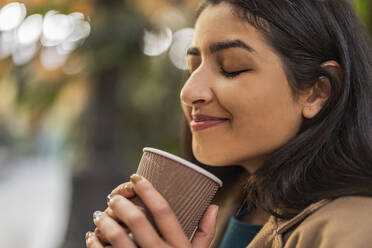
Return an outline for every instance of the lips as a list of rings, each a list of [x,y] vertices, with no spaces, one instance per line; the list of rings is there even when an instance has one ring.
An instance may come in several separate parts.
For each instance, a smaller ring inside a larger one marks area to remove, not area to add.
[[[229,119],[225,118],[211,116],[199,114],[195,115],[192,115],[193,119],[190,124],[190,125],[193,130],[194,131],[198,131],[206,129],[220,124],[228,120]]]

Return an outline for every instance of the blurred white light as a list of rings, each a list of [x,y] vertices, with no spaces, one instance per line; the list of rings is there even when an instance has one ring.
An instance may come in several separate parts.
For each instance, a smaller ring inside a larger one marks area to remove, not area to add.
[[[43,27],[43,36],[41,41],[44,46],[55,46],[59,44],[65,40],[73,31],[74,27],[74,21],[73,17],[67,15],[59,14],[55,11],[52,10],[47,12],[44,18]]]
[[[149,56],[157,56],[165,52],[169,47],[172,41],[172,31],[168,28],[163,29],[160,33],[156,33],[149,31],[145,30],[144,33],[144,46],[143,50],[144,54],[148,55]]]
[[[56,46],[56,51],[60,54],[68,54],[75,50],[76,49],[78,45],[77,42],[73,42],[65,41],[60,44]]]
[[[17,27],[22,21],[25,18],[26,14],[26,8],[24,4],[16,2],[14,2],[6,5],[1,9],[0,14],[0,30],[4,31],[8,31]]]
[[[2,59],[8,57],[11,53],[16,44],[16,35],[14,30],[10,30],[12,31],[0,32],[0,59]]]
[[[43,19],[41,15],[39,14],[34,14],[29,16],[22,22],[17,31],[17,39],[18,43],[23,44],[27,44],[35,42],[38,40],[41,34],[42,28],[42,23]]]
[[[74,50],[80,45],[82,44],[84,39],[89,36],[91,28],[89,23],[83,20],[84,19],[84,15],[83,14],[78,12],[74,12],[69,15],[73,20],[74,24],[73,30],[69,37],[57,46],[57,51],[61,54],[66,54],[70,53]]]
[[[90,24],[82,19],[76,17],[79,17],[78,13],[77,14],[76,12],[69,15],[74,19],[74,27],[73,31],[69,37],[68,36],[68,41],[78,41],[84,39],[89,36],[91,29]]]
[[[15,65],[21,65],[25,64],[31,60],[34,56],[37,50],[37,46],[36,43],[29,43],[31,44],[23,45],[18,45],[13,49],[12,54],[12,58]]]
[[[179,69],[183,70],[187,70],[188,69],[187,56],[187,50],[191,44],[194,32],[194,28],[185,28],[176,32],[173,36],[173,43],[171,47],[169,52],[169,56],[173,64]]]
[[[73,12],[68,15],[74,17],[72,18],[83,20],[84,18],[84,14],[80,12]]]
[[[62,66],[66,61],[68,57],[68,55],[66,54],[62,54],[58,53],[56,47],[44,47],[41,51],[40,55],[40,59],[42,64],[45,69],[49,70],[53,70],[58,68]]]

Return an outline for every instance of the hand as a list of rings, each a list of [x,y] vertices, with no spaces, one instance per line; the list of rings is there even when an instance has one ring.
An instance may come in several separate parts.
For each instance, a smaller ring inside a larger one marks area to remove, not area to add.
[[[215,233],[215,226],[218,207],[215,205],[210,205],[200,223],[199,228],[194,237],[191,244],[186,237],[176,217],[165,199],[154,188],[149,181],[144,178],[137,175],[133,175],[130,182],[117,187],[113,192],[108,203],[109,208],[99,215],[93,220],[97,227],[96,231],[87,235],[87,248],[101,248],[105,247],[122,248],[135,248],[136,244],[132,240],[125,229],[119,223],[124,222],[129,228],[139,246],[143,248],[164,247],[186,247],[201,248],[208,247],[212,241]],[[146,218],[143,212],[127,199],[136,194],[139,196],[152,214],[155,222],[162,236],[158,235],[154,228]],[[104,246],[105,243],[112,244],[109,246]]]

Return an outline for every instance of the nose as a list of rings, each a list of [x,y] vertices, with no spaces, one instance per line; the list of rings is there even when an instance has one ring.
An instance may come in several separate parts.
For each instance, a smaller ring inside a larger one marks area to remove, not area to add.
[[[210,102],[213,98],[213,92],[211,88],[211,76],[201,68],[199,68],[191,74],[191,75],[185,83],[181,91],[180,96],[182,104],[190,107],[199,104],[205,104]]]

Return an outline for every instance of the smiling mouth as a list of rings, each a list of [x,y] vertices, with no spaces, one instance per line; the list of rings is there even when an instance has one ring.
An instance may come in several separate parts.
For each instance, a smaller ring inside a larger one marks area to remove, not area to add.
[[[190,128],[191,127],[193,131],[199,131],[215,126],[223,123],[229,119],[225,118],[219,118],[210,116],[202,115],[193,115],[193,119],[190,124]]]

